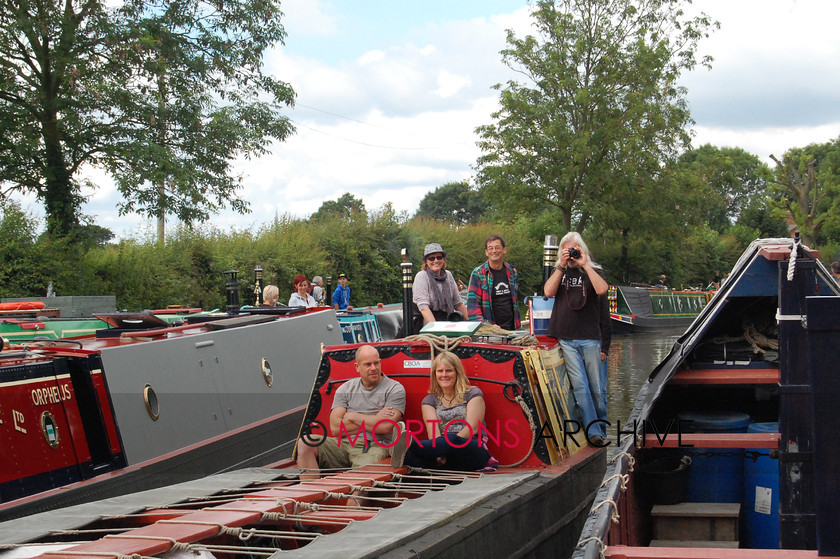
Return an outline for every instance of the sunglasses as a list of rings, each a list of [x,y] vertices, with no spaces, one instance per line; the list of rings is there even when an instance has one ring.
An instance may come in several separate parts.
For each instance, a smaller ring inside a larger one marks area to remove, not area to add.
[[[433,256],[429,256],[426,260],[428,261],[445,260],[445,257],[442,255],[434,255]]]

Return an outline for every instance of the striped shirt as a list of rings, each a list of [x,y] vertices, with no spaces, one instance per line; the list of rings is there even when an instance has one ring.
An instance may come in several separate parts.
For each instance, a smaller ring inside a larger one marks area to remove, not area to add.
[[[491,270],[488,261],[474,269],[471,275],[467,297],[468,321],[483,321],[495,324],[492,312],[492,295],[493,279]],[[504,265],[508,278],[510,287],[514,318],[514,327],[519,328],[521,324],[518,302],[518,271],[510,264],[504,261]]]

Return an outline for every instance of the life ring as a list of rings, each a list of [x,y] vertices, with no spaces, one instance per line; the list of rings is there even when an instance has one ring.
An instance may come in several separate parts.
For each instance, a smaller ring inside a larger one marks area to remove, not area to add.
[[[12,302],[0,303],[0,311],[32,310],[37,310],[45,308],[45,303],[40,301],[23,301],[21,302]]]

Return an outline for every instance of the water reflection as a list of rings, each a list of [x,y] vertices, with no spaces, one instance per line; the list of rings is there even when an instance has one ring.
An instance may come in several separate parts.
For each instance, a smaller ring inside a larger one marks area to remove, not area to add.
[[[608,376],[607,387],[608,419],[614,426],[617,420],[624,424],[632,409],[638,391],[656,365],[665,358],[681,332],[660,333],[614,334],[608,358]]]

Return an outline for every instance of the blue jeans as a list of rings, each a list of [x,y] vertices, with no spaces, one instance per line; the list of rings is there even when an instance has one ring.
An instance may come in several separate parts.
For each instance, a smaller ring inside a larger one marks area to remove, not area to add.
[[[608,359],[600,361],[599,375],[600,389],[601,401],[604,412],[602,419],[606,420],[607,404],[607,390],[608,368]]]
[[[606,438],[606,425],[602,423],[591,423],[597,420],[606,420],[605,378],[602,383],[602,363],[600,359],[601,348],[599,340],[558,340],[563,356],[574,396],[584,424],[582,428],[587,429],[588,435],[599,435]]]
[[[412,443],[406,454],[405,464],[412,466],[430,469],[442,469],[462,471],[475,471],[486,467],[491,456],[490,453],[479,445],[478,437],[474,437],[467,442],[467,439],[456,435],[448,435],[447,437],[441,436],[431,440],[422,440],[420,444]],[[445,463],[441,464],[436,460],[440,458],[445,458]]]

